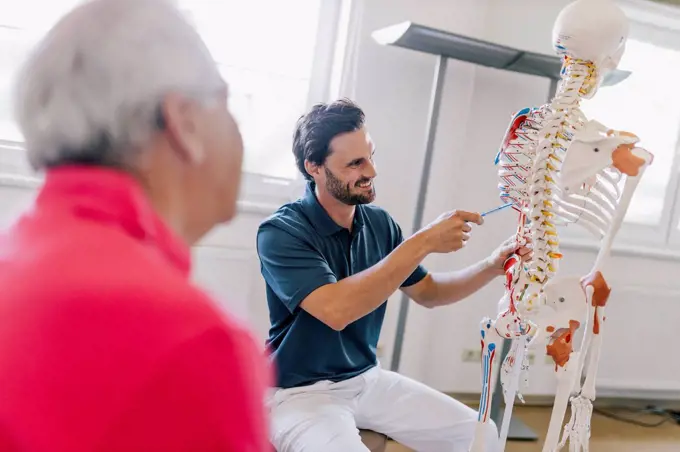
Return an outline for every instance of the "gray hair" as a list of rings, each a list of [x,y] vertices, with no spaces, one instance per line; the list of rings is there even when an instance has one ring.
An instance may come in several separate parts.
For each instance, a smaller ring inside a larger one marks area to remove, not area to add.
[[[160,104],[165,93],[173,90],[203,101],[212,98],[225,85],[217,67],[202,39],[177,7],[168,0],[94,0],[78,7],[62,18],[33,50],[20,70],[14,94],[14,115],[25,141],[29,162],[36,171],[67,161],[85,161],[115,165],[122,165],[147,142],[162,124],[160,116]]]

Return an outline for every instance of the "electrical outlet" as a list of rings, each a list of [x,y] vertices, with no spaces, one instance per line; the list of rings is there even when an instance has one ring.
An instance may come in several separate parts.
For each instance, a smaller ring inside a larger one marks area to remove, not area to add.
[[[481,362],[481,349],[464,349],[461,358],[462,362],[472,362],[477,363]],[[528,357],[527,357],[529,365],[532,366],[536,363],[536,357],[535,353],[529,353]],[[495,361],[500,361],[500,354],[496,354]],[[552,359],[548,361],[552,364]]]
[[[464,349],[462,355],[462,361],[465,362],[481,362],[481,349]]]
[[[472,362],[477,363],[481,362],[481,349],[464,349],[461,358],[462,362]],[[535,353],[529,353],[527,358],[530,366],[533,366],[536,362],[536,357]],[[500,354],[496,354],[495,361],[500,361]],[[552,363],[552,359],[548,358],[547,363]]]
[[[468,362],[481,363],[481,359],[482,355],[481,348],[476,348],[474,349],[464,349],[462,353],[462,362]],[[496,362],[500,361],[500,354],[496,353],[494,360]]]

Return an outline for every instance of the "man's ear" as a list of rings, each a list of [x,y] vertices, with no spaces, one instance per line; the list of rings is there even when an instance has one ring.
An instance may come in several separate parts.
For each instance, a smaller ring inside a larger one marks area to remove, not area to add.
[[[163,127],[169,141],[173,149],[181,160],[186,161],[192,164],[198,164],[202,162],[204,158],[204,148],[201,136],[200,118],[202,113],[198,103],[177,93],[170,93],[165,96],[160,106],[160,111]]]
[[[309,175],[313,176],[317,176],[319,175],[321,170],[321,166],[309,161],[310,160],[305,160],[304,164],[305,168],[305,169]]]

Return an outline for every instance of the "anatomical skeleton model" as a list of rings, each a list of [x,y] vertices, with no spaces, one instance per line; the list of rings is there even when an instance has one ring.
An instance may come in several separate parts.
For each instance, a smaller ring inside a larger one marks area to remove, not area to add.
[[[471,452],[485,452],[484,434],[492,399],[495,355],[502,340],[511,339],[513,344],[500,370],[506,407],[500,431],[501,450],[505,445],[515,396],[519,389],[519,382],[526,380],[528,348],[544,342],[547,354],[554,360],[558,385],[549,428],[543,451],[553,452],[562,448],[569,438],[571,452],[588,450],[592,402],[595,398],[595,382],[602,340],[605,306],[611,290],[603,276],[602,269],[640,179],[653,158],[651,153],[634,145],[640,140],[631,133],[612,130],[594,120],[588,120],[580,109],[580,100],[591,98],[596,92],[606,71],[616,68],[624,51],[628,32],[628,20],[612,0],[577,0],[562,10],[553,29],[554,48],[564,58],[558,91],[550,103],[518,112],[511,122],[496,159],[499,169],[501,199],[519,212],[517,239],[519,247],[531,243],[534,257],[526,264],[515,254],[506,261],[505,290],[496,319],[486,318],[481,321],[482,387],[477,428]],[[580,224],[602,242],[592,270],[584,277],[558,276],[560,253],[557,225]],[[572,417],[560,442],[560,432],[567,405],[571,401]],[[574,335],[582,328],[583,340],[579,349],[574,349]],[[590,358],[583,387],[581,379],[587,354]]]

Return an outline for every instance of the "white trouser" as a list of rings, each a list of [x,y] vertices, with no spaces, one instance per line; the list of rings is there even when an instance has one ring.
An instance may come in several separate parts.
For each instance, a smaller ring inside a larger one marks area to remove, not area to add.
[[[274,390],[268,400],[271,423],[271,442],[278,452],[369,452],[362,443],[357,429],[367,429],[382,433],[398,442],[419,452],[467,452],[471,444],[477,420],[477,412],[452,398],[400,374],[375,367],[360,375],[338,383],[323,381],[304,387]],[[486,438],[487,452],[500,452],[496,425],[489,420]]]

